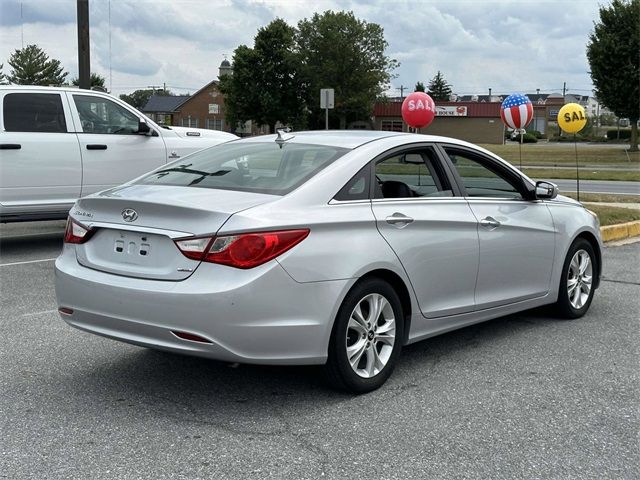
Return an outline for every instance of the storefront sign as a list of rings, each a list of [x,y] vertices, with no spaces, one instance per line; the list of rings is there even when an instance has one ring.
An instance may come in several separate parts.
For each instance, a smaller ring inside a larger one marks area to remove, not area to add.
[[[467,116],[467,106],[436,106],[436,116]]]

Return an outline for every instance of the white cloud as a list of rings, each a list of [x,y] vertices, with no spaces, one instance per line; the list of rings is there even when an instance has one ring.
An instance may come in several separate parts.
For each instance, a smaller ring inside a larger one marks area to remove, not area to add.
[[[585,51],[587,38],[599,11],[597,1],[542,0],[534,1],[499,1],[481,2],[466,0],[415,2],[389,0],[365,2],[335,0],[310,3],[299,0],[231,0],[221,1],[191,0],[111,0],[111,60],[109,56],[108,0],[90,0],[92,69],[108,78],[110,64],[113,80],[113,92],[117,94],[165,82],[177,91],[183,86],[193,92],[217,76],[217,68],[225,53],[230,55],[239,44],[252,44],[256,30],[278,16],[294,25],[301,19],[326,10],[353,10],[357,17],[383,26],[389,46],[388,54],[402,62],[392,87],[413,86],[418,81],[428,82],[439,69],[457,93],[483,93],[491,87],[495,93],[509,93],[513,91],[559,91],[566,80],[570,91],[587,94],[591,88]],[[12,51],[21,46],[21,24],[24,24],[24,43],[38,43],[53,57],[60,59],[72,76],[77,75],[76,0],[23,0],[22,21],[19,0],[1,0],[0,63],[5,63]]]

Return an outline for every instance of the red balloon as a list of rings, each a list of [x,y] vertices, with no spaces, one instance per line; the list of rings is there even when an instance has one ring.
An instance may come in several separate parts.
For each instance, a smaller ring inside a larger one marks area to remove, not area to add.
[[[402,119],[410,126],[416,128],[421,128],[430,124],[434,119],[436,110],[434,101],[429,95],[423,92],[413,92],[406,97],[402,105]]]

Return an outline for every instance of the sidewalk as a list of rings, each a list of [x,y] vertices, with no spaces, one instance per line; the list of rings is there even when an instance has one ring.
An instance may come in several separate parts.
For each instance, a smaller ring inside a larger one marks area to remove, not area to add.
[[[625,203],[603,202],[580,202],[586,205],[597,205],[613,207],[626,208],[631,209],[640,210],[640,203],[631,203],[633,202]]]

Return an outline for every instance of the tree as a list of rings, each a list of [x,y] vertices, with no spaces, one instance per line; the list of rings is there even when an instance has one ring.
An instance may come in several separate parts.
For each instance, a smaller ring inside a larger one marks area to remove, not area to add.
[[[7,77],[10,82],[14,84],[29,85],[63,85],[68,73],[63,71],[60,61],[56,59],[49,59],[48,55],[41,48],[36,45],[29,45],[21,49],[16,49],[7,62],[12,68],[11,74]]]
[[[135,91],[130,94],[121,94],[119,98],[139,110],[147,103],[149,99],[152,95],[169,96],[175,95],[168,90],[139,89]]]
[[[287,24],[284,20],[277,18],[268,25],[258,30],[254,40],[253,49],[241,44],[235,51],[233,59],[234,69],[232,74],[221,77],[219,87],[221,92],[225,95],[226,119],[232,125],[252,119],[259,125],[268,125],[272,134],[278,122],[298,127],[303,123],[304,113],[303,87],[299,71],[299,60],[295,52],[295,29]]]
[[[92,72],[90,75],[90,86],[92,87],[96,87],[105,88],[106,78],[98,74]],[[72,85],[77,86],[79,86],[79,78],[77,77],[72,80]]]
[[[615,0],[608,6],[599,7],[600,22],[594,24],[594,30],[590,35],[587,47],[587,55],[590,66],[590,73],[595,89],[595,96],[619,117],[629,118],[632,127],[630,143],[630,151],[638,151],[638,134],[637,123],[640,117],[640,46],[640,30],[639,26],[640,12],[640,0]]]
[[[438,100],[443,101],[449,101],[452,90],[451,85],[448,84],[444,78],[441,72],[438,70],[437,74],[434,77],[429,83],[428,89],[427,93],[431,96],[434,101]]]
[[[4,64],[0,64],[0,85],[4,85],[8,83],[7,77],[6,76],[3,71]]]
[[[425,92],[425,86],[422,82],[418,81],[415,86],[414,92]]]
[[[348,121],[369,120],[375,100],[385,91],[392,76],[392,71],[399,65],[397,61],[385,55],[385,50],[388,46],[382,26],[357,19],[352,12],[339,12],[327,11],[322,14],[315,13],[311,19],[303,19],[298,24],[297,43],[305,81],[307,107],[311,112],[310,120],[311,126],[317,128],[324,125],[324,114],[319,105],[320,88],[331,88],[335,89],[335,108],[332,112],[332,120],[338,119],[340,128],[346,128]]]

